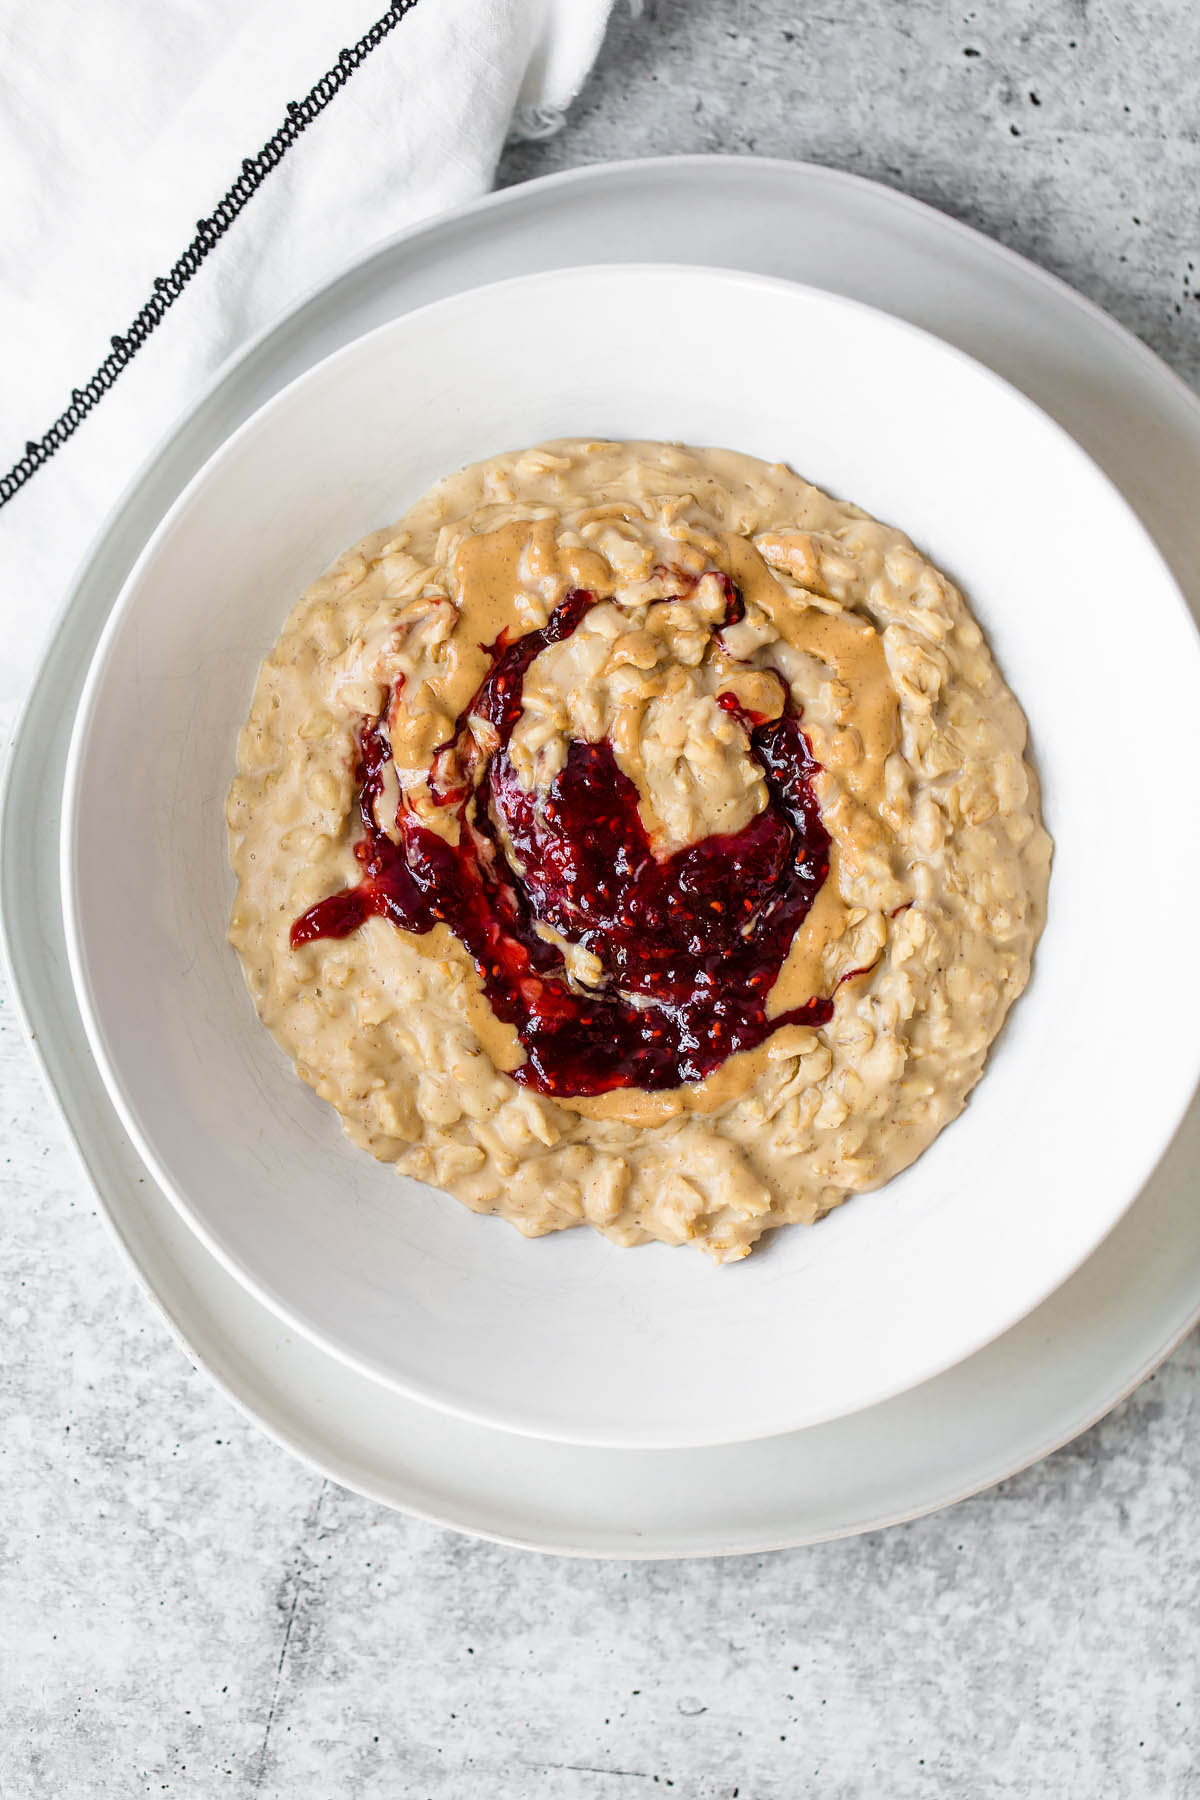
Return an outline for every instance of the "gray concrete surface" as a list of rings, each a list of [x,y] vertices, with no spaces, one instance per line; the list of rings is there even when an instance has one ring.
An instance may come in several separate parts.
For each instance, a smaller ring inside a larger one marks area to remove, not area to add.
[[[43,1096],[8,1005],[0,1003],[0,1217],[5,1275],[0,1324],[0,1798],[75,1800],[157,1794],[290,1800],[606,1800],[671,1792],[687,1800],[981,1800],[992,1796],[1095,1800],[1180,1800],[1200,1793],[1195,1738],[1200,1616],[1198,1346],[1195,1339],[1108,1421],[1043,1465],[950,1513],[851,1542],[757,1559],[650,1566],[557,1563],[481,1545],[390,1515],[314,1477],[261,1437],[189,1368],[119,1263]],[[811,158],[901,186],[1032,255],[1112,310],[1193,382],[1200,377],[1195,95],[1200,35],[1196,8],[1163,0],[1002,0],[970,11],[921,0],[653,0],[640,21],[618,14],[597,73],[560,137],[509,152],[504,180],[618,155],[717,148]]]

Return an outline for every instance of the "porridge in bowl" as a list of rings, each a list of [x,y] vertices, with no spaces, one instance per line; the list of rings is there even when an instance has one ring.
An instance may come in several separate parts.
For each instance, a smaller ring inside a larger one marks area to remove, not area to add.
[[[261,1018],[357,1144],[532,1236],[586,1222],[618,1243],[693,1243],[718,1261],[739,1259],[768,1228],[819,1218],[851,1193],[878,1186],[911,1162],[961,1109],[1009,1007],[1025,985],[1044,916],[1051,848],[1025,752],[1026,725],[958,591],[902,535],[777,466],[726,451],[569,439],[482,462],[442,481],[399,522],[348,551],[300,600],[259,677],[227,806],[237,890],[230,933]]]

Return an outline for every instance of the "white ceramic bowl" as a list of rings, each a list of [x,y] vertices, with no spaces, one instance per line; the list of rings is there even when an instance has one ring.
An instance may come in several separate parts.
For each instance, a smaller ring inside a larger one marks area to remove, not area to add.
[[[1200,987],[1187,924],[1200,889],[1195,792],[1200,661],[1194,627],[1157,553],[1112,485],[1053,423],[988,371],[907,324],[822,292],[732,272],[611,266],[541,274],[460,295],[374,331],[303,376],[240,429],[184,493],[139,560],[100,643],[74,728],[63,833],[66,925],[74,974],[95,1059],[141,1155],[206,1244],[285,1320],[374,1376],[438,1407],[535,1435],[596,1444],[678,1446],[747,1439],[834,1418],[914,1385],[1000,1334],[1064,1280],[1117,1221],[1167,1142],[1196,1081]],[[1049,921],[1034,971],[964,1116],[903,1176],[812,1229],[790,1228],[733,1268],[658,1246],[622,1252],[585,1230],[532,1242],[355,1151],[259,1025],[224,937],[231,895],[222,806],[256,669],[295,597],[342,548],[399,514],[438,477],[465,462],[552,436],[585,433],[679,439],[788,460],[807,477],[905,529],[965,590],[1030,721],[1056,850]]]

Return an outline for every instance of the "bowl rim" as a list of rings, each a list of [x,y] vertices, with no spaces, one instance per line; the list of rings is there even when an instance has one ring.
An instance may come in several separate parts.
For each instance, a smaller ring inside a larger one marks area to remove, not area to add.
[[[841,314],[859,315],[918,342],[1006,396],[1098,482],[1135,532],[1190,629],[1193,660],[1200,675],[1200,630],[1168,563],[1131,503],[1082,445],[1032,398],[987,365],[934,333],[882,308],[806,282],[719,265],[635,260],[574,264],[474,284],[379,323],[310,365],[263,402],[201,464],[160,519],[124,579],[94,648],[71,727],[65,770],[59,844],[63,918],[70,974],[92,1056],[110,1099],[139,1154],[179,1215],[216,1259],[280,1320],[361,1373],[401,1394],[455,1417],[515,1434],[597,1448],[695,1449],[774,1436],[850,1415],[912,1389],[964,1360],[1017,1324],[1083,1266],[1128,1210],[1165,1151],[1200,1082],[1200,1032],[1190,1057],[1168,1065],[1178,1073],[1162,1110],[1169,1121],[1142,1159],[1128,1193],[1075,1259],[1035,1285],[998,1321],[992,1319],[951,1354],[938,1354],[893,1382],[881,1382],[852,1406],[790,1414],[736,1428],[671,1431],[664,1428],[553,1428],[519,1413],[501,1414],[493,1407],[478,1408],[422,1379],[407,1379],[375,1358],[349,1347],[326,1327],[299,1312],[207,1222],[158,1156],[120,1076],[95,999],[83,938],[76,844],[87,749],[116,640],[149,562],[217,468],[251,435],[292,402],[300,389],[371,353],[378,340],[497,293],[580,282],[668,276],[708,281],[814,301]],[[1029,985],[1038,979],[1036,953]]]

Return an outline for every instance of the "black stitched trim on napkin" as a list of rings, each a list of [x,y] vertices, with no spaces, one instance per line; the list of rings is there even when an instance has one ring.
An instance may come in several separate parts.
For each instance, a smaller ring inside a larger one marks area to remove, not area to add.
[[[334,67],[322,76],[301,101],[289,101],[285,120],[256,155],[243,159],[240,174],[209,216],[198,221],[195,235],[167,275],[156,277],[153,292],[124,334],[112,336],[110,352],[84,387],[73,389],[70,403],[39,441],[27,441],[23,455],[0,481],[0,508],[7,504],[34,474],[73,434],[145,342],[203,262],[304,130],[320,115],[365,60],[417,4],[417,0],[397,0],[351,48],[342,50]]]

